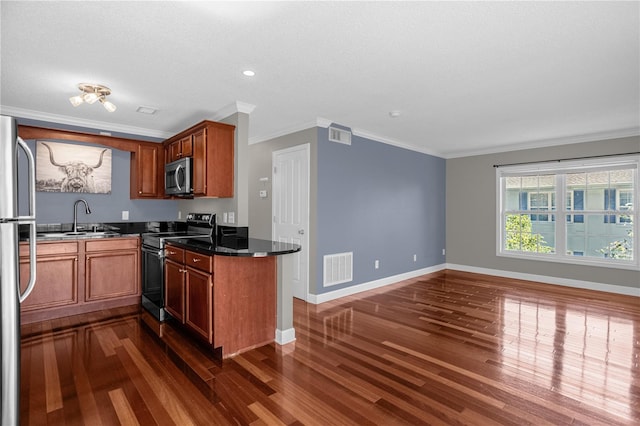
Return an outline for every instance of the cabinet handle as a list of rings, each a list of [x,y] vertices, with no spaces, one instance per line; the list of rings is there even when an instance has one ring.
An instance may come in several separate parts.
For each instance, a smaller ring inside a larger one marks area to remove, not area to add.
[[[193,261],[195,263],[202,261],[200,260],[202,259],[194,258]]]
[[[139,194],[142,194],[142,191],[139,191]]]
[[[173,255],[178,253],[173,251],[168,251],[168,254]]]

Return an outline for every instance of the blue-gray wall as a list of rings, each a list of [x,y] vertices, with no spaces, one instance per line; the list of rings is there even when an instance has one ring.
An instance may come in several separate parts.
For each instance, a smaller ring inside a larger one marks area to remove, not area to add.
[[[446,258],[441,252],[445,248],[446,164],[444,159],[354,136],[350,146],[328,141],[328,128],[318,128],[317,251],[316,291],[311,293],[319,294],[408,272],[444,263]],[[354,252],[353,282],[323,288],[323,256],[343,252]],[[379,270],[374,268],[374,260],[380,260]],[[417,255],[417,262],[413,261],[413,254]]]
[[[83,209],[78,209],[78,223],[122,222],[122,211],[129,211],[129,222],[162,221],[171,221],[177,219],[177,201],[169,200],[133,200],[129,198],[130,190],[130,153],[112,148],[112,194],[47,193],[43,192],[36,192],[37,224],[68,223],[73,222],[73,203],[80,198],[86,199],[92,210],[92,215],[85,215]],[[19,194],[20,214],[26,214],[28,200],[26,194],[27,183],[26,162],[21,154],[19,182],[20,187]],[[37,122],[32,120],[18,119],[18,123],[26,125],[80,131],[91,133],[98,133],[101,129],[89,129],[51,123]],[[151,138],[112,132],[113,136],[142,140],[159,142]],[[35,157],[35,140],[27,140],[26,142]],[[56,142],[74,143],[70,141],[52,139]],[[86,146],[91,144],[81,144]]]

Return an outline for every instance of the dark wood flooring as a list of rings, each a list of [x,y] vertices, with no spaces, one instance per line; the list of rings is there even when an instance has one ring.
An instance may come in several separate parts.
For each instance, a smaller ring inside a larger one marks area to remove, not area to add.
[[[295,300],[294,309],[297,342],[281,347],[273,343],[221,362],[169,326],[160,340],[140,320],[140,309],[133,307],[27,325],[22,328],[21,423],[25,425],[227,425],[417,425],[422,424],[527,425],[640,425],[640,298],[450,271],[443,271],[316,306]]]

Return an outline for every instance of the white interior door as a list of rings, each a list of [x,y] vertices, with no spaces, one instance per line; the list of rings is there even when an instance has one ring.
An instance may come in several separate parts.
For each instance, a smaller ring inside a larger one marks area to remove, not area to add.
[[[272,156],[273,226],[272,234],[274,240],[302,245],[302,250],[294,254],[293,289],[293,296],[306,301],[308,293],[308,274],[309,256],[308,243],[309,213],[309,178],[310,144],[303,144],[295,147],[273,152]]]

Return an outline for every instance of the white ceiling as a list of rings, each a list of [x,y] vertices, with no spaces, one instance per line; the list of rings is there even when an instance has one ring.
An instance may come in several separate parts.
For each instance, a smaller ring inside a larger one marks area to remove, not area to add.
[[[160,137],[170,136],[203,119],[220,119],[236,110],[250,112],[250,144],[323,123],[325,119],[352,128],[356,134],[448,158],[472,154],[640,134],[640,2],[628,2],[84,2],[14,2],[1,1],[1,109],[6,114]],[[68,101],[81,81],[108,85],[114,93],[109,98],[119,109],[110,114],[98,104],[73,107]],[[135,112],[140,105],[158,108],[154,116]],[[253,79],[242,75],[244,69],[256,70]],[[400,117],[390,118],[389,111],[401,111]]]

